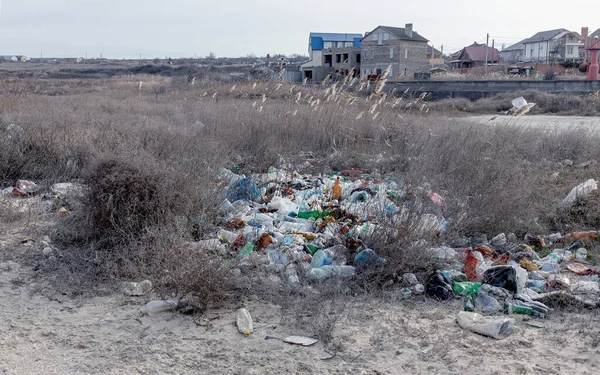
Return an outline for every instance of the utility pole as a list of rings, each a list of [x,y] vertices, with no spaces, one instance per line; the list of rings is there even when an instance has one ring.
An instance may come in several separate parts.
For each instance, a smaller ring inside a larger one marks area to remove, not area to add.
[[[488,67],[488,54],[489,36],[489,32],[486,36],[486,43],[485,64],[485,74],[487,77]]]
[[[492,39],[492,61],[494,61],[494,57],[495,45],[495,39]]]

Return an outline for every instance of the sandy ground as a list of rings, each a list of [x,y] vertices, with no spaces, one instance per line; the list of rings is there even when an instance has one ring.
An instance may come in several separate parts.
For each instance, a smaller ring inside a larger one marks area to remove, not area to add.
[[[53,224],[38,217],[16,223],[0,225],[0,374],[336,374],[596,374],[600,365],[600,317],[597,311],[556,311],[547,320],[534,320],[545,328],[527,326],[531,322],[518,315],[515,332],[506,339],[498,341],[462,330],[454,321],[455,315],[461,308],[461,300],[439,303],[422,296],[399,302],[391,298],[355,297],[342,301],[344,307],[333,332],[333,342],[327,345],[321,341],[310,347],[293,346],[278,340],[265,340],[265,336],[312,335],[310,325],[299,328],[280,306],[263,302],[255,295],[223,309],[209,311],[201,316],[188,316],[170,312],[148,317],[144,305],[155,296],[127,297],[117,291],[98,291],[96,297],[74,299],[48,289],[50,285],[33,276],[36,271],[28,260],[40,251],[37,245],[27,246],[20,243],[24,237],[41,238]],[[255,333],[247,338],[239,334],[234,324],[237,308],[245,306],[255,318]]]

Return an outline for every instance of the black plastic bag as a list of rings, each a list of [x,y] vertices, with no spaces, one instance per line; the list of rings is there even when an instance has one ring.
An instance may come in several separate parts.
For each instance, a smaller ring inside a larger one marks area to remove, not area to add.
[[[454,296],[451,284],[444,276],[441,272],[437,271],[429,276],[427,280],[426,287],[426,294],[430,297],[439,300],[445,300],[449,299]]]
[[[518,292],[517,291],[517,279],[516,270],[511,266],[499,266],[490,268],[484,272],[483,277],[483,283],[498,287],[503,288],[514,293]]]

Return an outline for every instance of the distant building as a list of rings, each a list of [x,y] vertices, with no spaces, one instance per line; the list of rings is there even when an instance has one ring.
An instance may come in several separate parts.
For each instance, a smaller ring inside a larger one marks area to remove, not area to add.
[[[556,29],[539,32],[522,42],[524,46],[524,61],[528,62],[551,63],[582,59],[584,55],[584,44],[580,35],[576,32],[572,32],[565,29]]]
[[[519,42],[508,47],[504,48],[500,52],[500,57],[501,61],[511,63],[519,62],[524,61],[525,51],[525,45],[522,43],[526,40],[523,40]]]
[[[309,60],[301,64],[300,67],[304,79],[310,80],[321,81],[329,74],[335,73],[337,77],[347,75],[354,71],[357,75],[360,70],[361,59],[360,52],[362,34],[324,33],[316,33],[314,32],[309,34]]]
[[[490,47],[483,44],[479,44],[475,42],[471,45],[464,48],[454,55],[454,59],[450,62],[452,69],[468,69],[480,66],[486,66],[486,60],[488,65],[493,64],[498,64],[500,61],[500,52],[495,48]]]
[[[17,62],[25,62],[27,61],[27,57],[23,55],[2,55],[4,56],[0,56],[0,61]]]
[[[438,50],[431,46],[428,46],[427,51],[427,58],[430,65],[443,65],[445,62],[441,51]]]
[[[428,53],[428,40],[413,30],[413,24],[406,24],[404,28],[384,26],[379,26],[365,36],[361,41],[361,73],[367,75],[381,75],[389,65],[391,69],[389,73],[389,77],[396,77],[400,75],[407,75],[419,72],[423,72],[429,68]]]

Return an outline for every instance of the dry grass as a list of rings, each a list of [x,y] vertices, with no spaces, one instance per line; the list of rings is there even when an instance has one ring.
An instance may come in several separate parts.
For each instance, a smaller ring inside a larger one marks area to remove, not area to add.
[[[139,88],[129,76],[120,85],[110,81],[11,82],[3,84],[25,87],[11,97],[11,104],[0,107],[0,185],[7,186],[19,178],[33,179],[43,184],[83,178],[94,192],[88,198],[88,211],[75,215],[66,223],[71,230],[60,231],[55,237],[73,249],[66,255],[71,273],[83,274],[90,282],[155,275],[168,292],[188,295],[205,283],[204,297],[216,295],[213,286],[228,278],[226,270],[207,266],[184,269],[185,261],[203,256],[180,250],[181,258],[169,256],[190,236],[192,221],[203,216],[201,233],[211,230],[214,209],[223,197],[215,182],[220,167],[234,168],[242,173],[264,172],[271,166],[324,173],[357,167],[377,177],[393,178],[418,195],[429,189],[442,194],[447,205],[439,209],[451,223],[451,235],[476,231],[488,233],[533,231],[539,233],[572,228],[562,221],[543,219],[555,216],[557,203],[577,184],[589,178],[600,179],[599,164],[567,172],[560,162],[570,158],[575,164],[599,158],[598,136],[589,129],[562,130],[513,126],[506,128],[481,126],[458,120],[448,121],[443,111],[452,106],[471,111],[505,108],[508,98],[472,103],[459,100],[430,103],[421,98],[411,100],[382,93],[366,95],[367,82],[351,79],[316,88],[275,82],[224,84],[176,79],[158,82],[167,88],[162,95]],[[389,271],[378,280],[379,284],[395,273],[428,268],[417,255],[422,250],[411,245],[418,236],[411,226],[384,223],[385,235],[372,237],[370,244],[391,260]],[[525,98],[539,104],[533,111],[561,109],[565,104],[556,97],[535,92]],[[573,97],[566,102],[579,109],[597,102],[593,97]],[[35,89],[39,84],[62,88],[64,95],[50,97]],[[192,264],[215,264],[208,258],[202,258]],[[155,83],[156,78],[148,77],[141,87]],[[448,238],[428,238],[431,242],[442,242]],[[181,275],[201,275],[196,280]],[[308,161],[298,155],[313,155]]]

